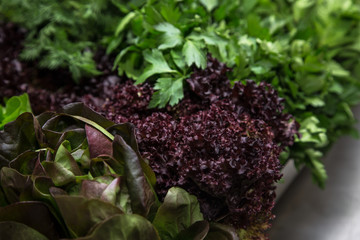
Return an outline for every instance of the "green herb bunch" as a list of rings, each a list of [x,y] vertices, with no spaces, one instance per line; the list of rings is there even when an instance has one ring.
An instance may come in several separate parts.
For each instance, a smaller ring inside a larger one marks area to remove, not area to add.
[[[103,43],[110,41],[107,37],[113,34],[114,28],[122,16],[121,6],[116,5],[117,1],[101,0],[96,0],[88,1],[84,0],[76,1],[71,0],[57,1],[35,0],[0,0],[0,13],[7,19],[18,24],[28,30],[27,38],[21,56],[25,60],[37,60],[40,67],[52,69],[59,68],[68,68],[72,74],[73,79],[77,82],[84,76],[91,76],[100,74],[93,59],[93,53]]]

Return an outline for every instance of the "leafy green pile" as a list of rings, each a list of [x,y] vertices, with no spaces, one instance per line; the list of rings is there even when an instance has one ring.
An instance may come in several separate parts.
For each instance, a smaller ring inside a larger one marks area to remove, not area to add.
[[[0,106],[0,130],[2,130],[6,124],[14,120],[21,114],[25,112],[31,112],[31,108],[28,96],[25,92],[25,94],[18,96],[14,96],[7,100],[5,98],[5,106]]]
[[[209,64],[206,57],[208,53],[234,69],[229,75],[232,82],[253,79],[257,82],[266,81],[271,84],[285,100],[286,110],[296,117],[301,126],[302,137],[283,157],[283,162],[291,158],[299,166],[305,164],[312,170],[314,179],[322,188],[327,177],[321,159],[323,154],[339,136],[346,134],[358,135],[353,128],[355,122],[350,107],[360,102],[360,62],[360,0],[346,0],[342,1],[330,0],[253,0],[243,1],[219,0],[178,1],[174,0],[150,1],[133,0],[129,1],[98,0],[90,2],[65,0],[57,4],[39,0],[34,1],[0,0],[0,11],[10,20],[21,24],[29,29],[30,33],[23,55],[28,58],[38,57],[42,55],[40,63],[52,67],[68,65],[76,80],[82,72],[97,73],[91,57],[91,52],[100,44],[106,47],[108,54],[117,54],[114,64],[120,75],[125,75],[135,80],[137,84],[147,81],[154,83],[155,92],[149,107],[164,107],[168,104],[174,106],[184,97],[185,81],[193,71],[194,67],[204,68]],[[59,64],[59,60],[69,58]]]
[[[239,239],[238,233],[231,227],[216,223],[209,223],[203,219],[197,199],[182,189],[176,187],[169,189],[163,203],[159,202],[153,188],[155,181],[155,175],[139,153],[133,126],[129,124],[114,124],[79,103],[68,105],[63,113],[59,114],[48,112],[42,114],[36,118],[30,113],[24,113],[13,122],[6,125],[0,136],[0,239],[49,239],[70,238],[94,240],[127,239],[151,240],[160,239],[168,240],[179,239],[225,239],[232,240]]]
[[[305,164],[311,169],[315,181],[323,188],[327,177],[321,159],[323,154],[339,136],[346,134],[358,135],[353,127],[355,122],[350,107],[360,102],[360,61],[360,2],[356,0],[337,1],[333,0],[261,1],[175,1],[169,0],[150,2],[138,10],[129,12],[119,24],[115,35],[124,39],[115,63],[120,75],[125,74],[129,77],[135,79],[137,84],[147,81],[155,81],[155,91],[149,107],[164,107],[168,103],[175,106],[183,97],[184,80],[190,76],[194,67],[205,68],[207,64],[206,54],[210,54],[234,69],[229,76],[232,82],[253,79],[258,82],[263,81],[269,82],[285,100],[286,110],[296,117],[301,126],[300,132],[302,136],[290,150],[282,156],[284,164],[289,159],[294,159],[297,166]]]
[[[93,59],[94,52],[99,46],[100,42],[106,43],[112,40],[109,38],[114,32],[116,25],[122,17],[121,6],[117,6],[117,1],[103,0],[95,0],[89,1],[85,0],[75,1],[71,0],[57,1],[31,0],[0,0],[0,13],[8,19],[25,27],[28,31],[27,37],[21,57],[28,60],[37,60],[40,67],[53,69],[58,68],[68,68],[71,73],[74,80],[78,82],[82,76],[89,76],[100,74]]]

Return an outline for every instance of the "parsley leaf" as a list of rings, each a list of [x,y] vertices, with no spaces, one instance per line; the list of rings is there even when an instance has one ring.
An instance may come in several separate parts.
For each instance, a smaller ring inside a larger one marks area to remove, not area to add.
[[[161,50],[177,47],[175,46],[177,46],[182,44],[183,38],[180,30],[172,25],[172,24],[164,22],[159,24],[154,27],[157,31],[162,32],[163,32],[163,34],[161,38],[161,45],[157,48]]]
[[[185,59],[187,66],[191,66],[194,64],[199,68],[205,69],[207,61],[206,58],[205,52],[201,49],[202,45],[198,43],[187,39],[183,47],[182,52],[185,58]]]
[[[148,78],[156,74],[167,73],[177,73],[177,71],[170,68],[165,59],[161,51],[157,50],[158,49],[153,49],[152,52],[148,51],[144,51],[143,56],[144,54],[144,59],[149,63],[151,64],[144,70],[143,74],[140,75],[135,83],[135,84],[139,84],[145,82],[147,78]]]
[[[211,12],[218,4],[218,0],[200,0],[200,2],[204,5],[208,12]]]
[[[159,107],[161,108],[165,107],[168,102],[172,106],[176,105],[183,97],[183,83],[184,77],[179,77],[181,78],[159,78],[156,83],[154,87],[154,89],[159,91],[154,93],[153,97],[149,104],[149,108]]]

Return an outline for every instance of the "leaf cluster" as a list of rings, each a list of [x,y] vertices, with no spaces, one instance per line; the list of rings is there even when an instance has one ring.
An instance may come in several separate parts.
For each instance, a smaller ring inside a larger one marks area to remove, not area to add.
[[[360,45],[360,2],[353,0],[341,2],[331,0],[263,1],[254,0],[248,1],[149,1],[140,8],[130,12],[120,23],[115,35],[123,38],[122,49],[118,55],[115,64],[120,73],[136,80],[136,84],[147,81],[155,81],[155,91],[149,107],[164,107],[168,103],[172,106],[178,103],[183,97],[184,81],[192,72],[194,67],[204,69],[208,63],[205,57],[208,53],[234,69],[229,75],[232,82],[253,79],[257,82],[266,81],[271,84],[285,100],[286,110],[296,117],[301,126],[300,131],[303,137],[298,139],[289,152],[283,154],[283,162],[290,158],[294,159],[297,166],[305,164],[312,170],[314,180],[323,188],[327,177],[321,159],[323,154],[339,136],[346,134],[358,135],[354,127],[355,120],[350,108],[360,101],[359,69]]]
[[[66,105],[63,113],[46,112],[35,118],[31,113],[24,113],[13,122],[6,125],[0,136],[0,239],[58,239],[63,238],[95,240],[102,239],[137,239],[142,240],[169,239],[222,239],[234,240],[239,239],[237,232],[232,228],[221,224],[204,221],[197,198],[180,188],[170,188],[163,203],[159,202],[153,188],[156,180],[153,172],[139,153],[132,124],[115,124],[107,120],[81,104]]]
[[[172,186],[181,187],[198,198],[202,212],[207,220],[217,220],[247,231],[251,228],[252,236],[258,237],[266,230],[273,215],[271,211],[274,205],[275,195],[273,186],[281,177],[279,155],[284,149],[294,143],[294,135],[298,133],[299,126],[291,115],[284,112],[283,100],[271,86],[264,82],[257,84],[253,81],[247,81],[246,86],[238,81],[232,88],[226,74],[230,69],[215,59],[209,58],[209,66],[204,70],[196,70],[186,82],[191,86],[184,99],[173,108],[160,109],[146,109],[152,93],[150,84],[137,85],[127,82],[112,88],[107,101],[96,109],[109,119],[119,123],[128,121],[135,124],[140,152],[149,160],[149,164],[155,173],[157,180],[156,191],[161,200]]]
[[[6,19],[18,24],[28,30],[27,36],[21,56],[24,60],[37,60],[40,67],[52,69],[61,68],[67,68],[71,73],[73,78],[77,83],[84,76],[91,76],[100,74],[93,59],[93,53],[100,45],[110,41],[108,37],[112,35],[114,31],[114,27],[123,15],[121,8],[121,3],[118,7],[116,1],[101,0],[85,1],[87,0],[76,1],[71,0],[59,1],[28,0],[0,0],[0,12]]]
[[[219,1],[215,0],[183,1],[170,0],[158,1],[133,0],[124,2],[102,0],[90,1],[75,1],[67,0],[57,3],[40,0],[0,0],[0,10],[9,20],[22,24],[30,31],[23,55],[28,58],[40,58],[40,64],[49,67],[68,66],[76,80],[84,73],[97,74],[94,62],[91,58],[92,51],[100,44],[105,45],[108,54],[117,54],[114,64],[120,75],[125,75],[135,80],[138,85],[146,81],[154,83],[155,92],[150,103],[150,107],[164,107],[168,104],[174,106],[184,97],[185,81],[191,74],[195,68],[205,68],[208,63],[205,55],[210,54],[234,69],[229,75],[232,82],[253,79],[257,82],[266,81],[271,84],[285,100],[286,110],[296,117],[301,126],[300,131],[303,135],[283,158],[284,163],[290,158],[294,159],[297,166],[306,165],[311,169],[316,182],[323,187],[327,177],[320,159],[323,154],[339,136],[346,134],[358,135],[354,128],[355,121],[350,108],[360,101],[360,70],[359,60],[360,54],[360,4],[358,0],[299,0],[291,1],[279,0]]]
[[[25,112],[31,112],[31,108],[28,95],[25,92],[25,94],[18,96],[14,96],[7,100],[5,98],[5,106],[0,106],[0,130],[2,130],[6,124],[14,120],[20,115]]]
[[[227,55],[226,48],[227,40],[218,35],[211,24],[214,20],[211,13],[213,8],[218,4],[212,5],[206,1],[199,2],[189,1],[184,1],[180,2],[170,1],[149,2],[135,11],[129,12],[126,17],[121,20],[115,33],[119,38],[123,38],[123,42],[119,45],[122,49],[115,60],[114,67],[118,69],[120,75],[125,74],[130,78],[134,79],[136,84],[140,84],[146,81],[152,80],[156,81],[154,89],[157,90],[154,94],[149,106],[150,108],[159,107],[165,107],[168,103],[172,106],[176,105],[183,97],[184,81],[192,71],[193,67],[204,69],[207,65],[207,53],[212,52],[221,53],[225,59]]]

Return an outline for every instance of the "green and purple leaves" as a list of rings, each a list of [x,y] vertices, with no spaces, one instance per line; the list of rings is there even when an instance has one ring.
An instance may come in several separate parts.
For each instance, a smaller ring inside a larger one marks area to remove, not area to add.
[[[80,240],[119,240],[117,239],[126,240],[131,240],[135,239],[144,240],[160,240],[160,238],[151,222],[140,216],[135,214],[131,215],[123,215],[116,215],[104,221],[100,224],[94,227],[91,232],[88,236],[81,238],[77,238]]]
[[[62,217],[72,236],[75,237],[86,236],[92,227],[96,225],[114,215],[123,213],[122,211],[114,205],[110,203],[94,198],[86,198],[82,196],[55,195],[54,196],[56,203],[59,208]]]
[[[65,109],[65,113],[45,113],[36,118],[29,113],[23,114],[15,121],[5,126],[5,131],[0,132],[0,155],[4,161],[0,171],[0,237],[6,239],[52,239],[67,238],[89,240],[131,240],[135,239],[144,240],[192,240],[213,239],[236,240],[236,231],[230,227],[219,227],[204,220],[196,197],[177,187],[170,188],[162,205],[158,200],[153,188],[156,181],[155,174],[140,154],[136,140],[134,127],[129,123],[116,125],[100,116],[81,103],[68,105]]]
[[[0,135],[0,167],[7,166],[9,162],[18,156],[22,153],[28,150],[35,150],[40,148],[43,142],[43,134],[41,130],[41,126],[31,113],[23,113],[14,121],[6,125]]]
[[[198,221],[202,221],[203,217],[200,211],[200,206],[195,196],[191,195],[184,190],[180,188],[170,188],[164,200],[164,203],[160,207],[156,215],[154,220],[154,224],[157,228],[162,237],[162,239],[167,240],[175,239],[176,236],[182,231],[186,229],[196,222]]]
[[[25,113],[13,122],[5,126],[4,131],[0,132],[0,157],[1,161],[0,180],[0,201],[1,205],[0,218],[1,227],[5,229],[12,227],[35,236],[43,235],[51,239],[56,239],[60,236],[73,238],[98,239],[99,235],[106,231],[113,237],[105,239],[118,239],[115,234],[119,234],[126,239],[134,239],[130,237],[143,235],[141,228],[147,226],[150,232],[145,239],[156,239],[157,233],[151,223],[146,219],[157,198],[153,190],[155,175],[139,153],[132,125],[128,124],[116,125],[86,107],[82,103],[67,105],[64,113],[45,113],[39,116],[39,120],[29,113]],[[28,201],[34,201],[33,206],[42,208],[48,214],[34,214],[27,219],[23,219]],[[52,223],[53,228],[44,233],[38,226],[32,223],[32,217],[38,222]],[[124,224],[129,218],[132,222],[127,224],[133,229],[124,229],[120,226],[109,231],[112,222]],[[11,213],[19,218],[9,218]],[[16,226],[7,221],[15,221]]]
[[[89,145],[90,157],[93,158],[103,154],[110,155],[112,155],[112,141],[107,137],[92,126],[86,124],[85,127],[87,139]]]
[[[55,228],[59,227],[56,219],[54,218],[47,205],[41,202],[35,201],[27,201],[23,202],[19,202],[0,208],[0,239],[57,239],[60,237],[57,232]],[[26,235],[22,236],[23,231],[30,235],[26,238]],[[11,231],[9,232],[5,232],[5,229]],[[38,237],[42,235],[42,238]]]
[[[153,221],[154,226],[156,227],[162,240],[213,240],[217,239],[226,240],[239,240],[237,233],[232,227],[219,224],[209,223],[205,221],[201,212],[199,203],[195,196],[191,195],[181,188],[174,187],[169,189],[163,203],[159,208]]]
[[[1,239],[14,240],[47,240],[50,239],[46,237],[37,231],[30,227],[24,224],[18,222],[8,221],[3,221],[5,222],[0,222],[0,237]]]
[[[132,200],[131,203],[134,213],[145,216],[149,213],[151,207],[155,201],[155,197],[151,186],[146,179],[146,177],[143,172],[139,158],[135,151],[128,145],[125,142],[118,134],[114,140],[113,147],[114,145],[114,154],[115,158],[124,160],[125,173],[126,181],[130,196]]]

